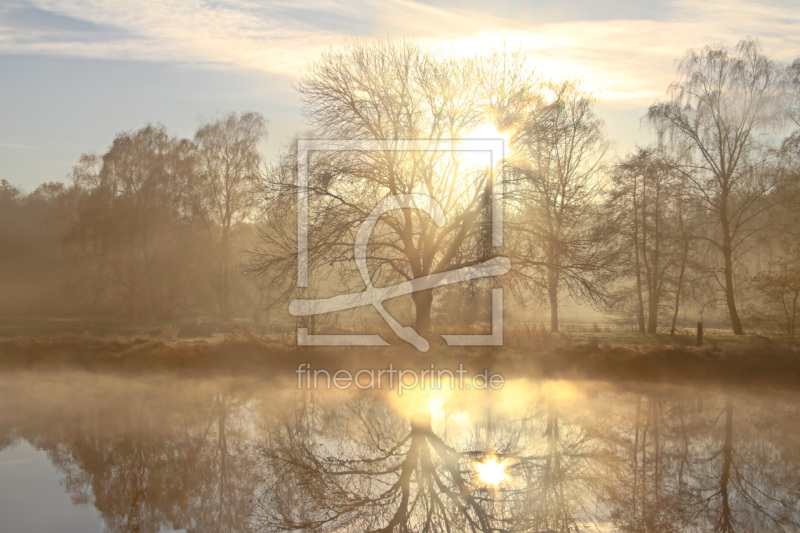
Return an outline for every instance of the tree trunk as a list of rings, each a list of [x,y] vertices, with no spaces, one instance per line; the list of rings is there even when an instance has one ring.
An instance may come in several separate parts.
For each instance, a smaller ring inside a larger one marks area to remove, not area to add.
[[[729,312],[733,333],[736,335],[743,335],[744,331],[735,303],[733,275],[732,252],[729,245],[727,244],[723,246],[723,250],[725,283],[725,291],[726,301]]]
[[[723,191],[719,215],[722,232],[722,245],[721,250],[724,262],[725,290],[726,302],[729,312],[732,330],[735,335],[743,335],[744,333],[740,318],[735,303],[735,296],[733,278],[733,252],[732,239],[728,217],[728,197],[727,180],[726,185]]]
[[[647,276],[648,284],[648,322],[647,333],[651,335],[655,335],[657,331],[659,306],[664,273],[661,269],[660,258],[660,252],[662,236],[660,230],[660,210],[659,208],[660,186],[657,182],[655,186],[656,195],[653,210],[653,222],[654,226],[653,233],[653,251],[651,259],[652,263],[652,268],[648,268]],[[644,226],[644,236],[646,239],[646,223]],[[647,268],[647,259],[645,255],[645,264]],[[643,247],[643,251],[646,251],[646,247]]]
[[[548,294],[550,307],[551,323],[551,333],[558,333],[559,329],[558,306],[558,285],[559,279],[558,270],[551,267],[548,271]]]
[[[688,252],[688,241],[684,232],[683,236],[684,240],[684,245],[680,269],[677,284],[675,301],[671,326],[670,335],[674,337],[676,330],[676,325],[679,312],[680,300],[684,278]],[[682,221],[681,226],[683,227]]]
[[[636,183],[634,180],[633,198],[634,206],[634,234],[633,239],[635,259],[636,286],[637,304],[637,320],[640,333],[645,333],[644,306],[642,292],[641,265],[639,235],[638,212],[638,205],[636,193]]]
[[[641,275],[637,265],[636,285],[637,297],[637,314],[636,312],[639,333],[646,333],[646,326],[644,316],[644,305],[642,293],[642,288]]]
[[[648,300],[648,316],[647,333],[652,335],[656,334],[657,330],[658,308],[659,304],[659,300],[656,295],[655,290],[651,290],[651,295]]]
[[[219,309],[221,318],[226,321],[230,319],[229,298],[229,238],[230,232],[228,224],[224,222],[222,231],[221,248],[221,252],[219,288]]]
[[[428,290],[416,292],[412,294],[412,299],[415,305],[415,329],[417,333],[424,336],[430,329],[431,321],[431,312],[433,296],[433,291],[430,289]]]

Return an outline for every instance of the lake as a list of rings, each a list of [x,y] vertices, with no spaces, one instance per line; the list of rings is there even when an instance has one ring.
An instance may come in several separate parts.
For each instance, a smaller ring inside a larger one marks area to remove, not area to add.
[[[78,372],[19,372],[0,374],[0,532],[111,531],[115,532],[342,531],[515,531],[538,532],[611,531],[798,531],[800,525],[800,393],[784,389],[594,382],[507,380],[500,390],[413,389],[400,394],[395,390],[299,390],[296,381],[257,377],[184,378],[173,375],[124,376]]]

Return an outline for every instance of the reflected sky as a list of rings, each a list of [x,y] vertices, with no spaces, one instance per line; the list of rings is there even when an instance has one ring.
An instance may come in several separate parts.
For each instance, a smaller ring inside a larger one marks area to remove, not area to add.
[[[65,492],[59,482],[61,474],[52,463],[45,451],[35,449],[26,441],[21,439],[0,452],[0,514],[3,530],[21,533],[35,533],[49,531],[57,531],[67,533],[82,533],[102,530],[103,520],[96,508],[86,505],[75,505],[69,494]]]
[[[596,382],[511,381],[499,391],[416,390],[409,393],[297,390],[294,382],[279,383],[257,379],[189,379],[144,376],[135,379],[79,373],[19,373],[0,376],[0,518],[3,531],[297,531],[751,531],[796,531],[800,523],[800,395],[791,391],[697,388],[660,385],[615,385]],[[490,479],[485,470],[503,464],[502,476]]]

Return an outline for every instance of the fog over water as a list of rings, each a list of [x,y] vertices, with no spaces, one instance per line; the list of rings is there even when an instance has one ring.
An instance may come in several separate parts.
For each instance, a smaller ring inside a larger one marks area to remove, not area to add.
[[[1,377],[0,452],[0,509],[12,531],[94,530],[102,522],[102,531],[373,531],[401,518],[410,530],[486,531],[602,530],[649,531],[793,531],[799,526],[800,435],[788,430],[800,424],[800,396],[796,392],[703,387],[617,385],[589,382],[512,380],[500,391],[428,390],[367,392],[298,390],[294,383],[252,378],[188,379],[161,377],[133,379],[92,374],[31,372]],[[493,478],[483,464],[499,465]]]

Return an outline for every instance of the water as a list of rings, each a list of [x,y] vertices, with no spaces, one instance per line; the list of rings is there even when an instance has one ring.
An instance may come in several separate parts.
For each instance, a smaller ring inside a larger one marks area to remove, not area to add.
[[[252,378],[189,379],[162,376],[132,378],[67,372],[0,375],[0,532],[128,531],[389,531],[536,531],[798,531],[800,527],[800,396],[794,391],[575,382],[508,381],[500,391],[413,390],[398,396],[396,391],[299,391],[295,382]]]

